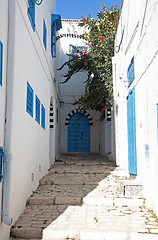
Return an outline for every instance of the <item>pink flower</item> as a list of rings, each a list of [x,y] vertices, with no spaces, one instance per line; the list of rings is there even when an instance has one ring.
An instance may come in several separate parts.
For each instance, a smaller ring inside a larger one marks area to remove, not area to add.
[[[106,38],[103,36],[99,38],[101,39],[100,40],[102,41]]]
[[[102,111],[105,111],[105,108],[102,108]]]

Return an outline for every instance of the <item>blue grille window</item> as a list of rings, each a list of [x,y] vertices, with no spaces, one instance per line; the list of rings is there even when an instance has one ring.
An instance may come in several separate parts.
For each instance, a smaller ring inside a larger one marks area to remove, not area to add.
[[[45,20],[43,20],[43,43],[46,51],[47,47],[47,30]]]
[[[33,98],[34,92],[29,83],[27,81],[27,93],[26,106],[26,110],[33,118]]]
[[[0,147],[0,182],[2,182],[3,174],[3,149],[4,148]]]
[[[45,109],[42,103],[41,114],[41,125],[44,130],[45,128]]]
[[[51,53],[53,58],[57,57],[56,56],[56,21],[54,21],[51,26]]]
[[[128,68],[127,73],[127,78],[129,81],[129,86],[127,87],[129,87],[135,78],[135,74],[134,63],[134,57],[133,57]]]
[[[81,52],[84,52],[82,53],[87,52],[88,48],[89,47],[83,46],[76,46],[70,45],[69,50],[69,54],[74,56],[78,56],[81,57]],[[72,57],[73,56],[68,57],[71,59]]]
[[[0,42],[0,84],[2,87],[2,74],[3,70],[2,72],[3,68],[3,45],[1,41]]]
[[[35,30],[35,0],[28,0],[28,4],[29,6],[27,10],[27,12],[31,25],[33,29],[34,32]]]
[[[41,104],[39,99],[36,95],[36,120],[40,125],[40,106]]]

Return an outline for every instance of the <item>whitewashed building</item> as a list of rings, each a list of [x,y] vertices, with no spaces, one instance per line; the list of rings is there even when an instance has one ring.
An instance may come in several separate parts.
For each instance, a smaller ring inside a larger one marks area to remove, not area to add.
[[[22,0],[0,0],[0,100],[1,104],[0,113],[0,239],[4,240],[8,239],[10,225],[15,222],[23,210],[27,199],[38,184],[43,175],[47,173],[48,169],[55,159],[55,156],[59,154],[59,140],[54,141],[59,131],[59,123],[53,119],[57,118],[57,114],[59,107],[59,93],[56,81],[56,48],[58,47],[56,43],[56,33],[61,27],[61,19],[60,15],[56,14],[56,0]]]
[[[117,165],[119,165],[126,170],[127,175],[135,176],[138,181],[143,183],[144,190],[146,194],[148,207],[155,211],[158,215],[158,191],[157,187],[158,175],[158,92],[157,66],[158,62],[158,30],[157,26],[158,22],[158,1],[156,0],[143,1],[129,0],[125,0],[116,36],[115,45],[115,55],[113,59],[113,75],[115,110],[115,122],[116,144],[116,159]]]
[[[100,121],[100,113],[95,111],[87,111],[84,117],[76,121],[80,115],[79,109],[77,105],[72,105],[75,101],[79,99],[84,93],[85,87],[85,82],[87,79],[87,71],[79,72],[73,76],[67,83],[61,84],[65,81],[64,74],[68,72],[68,67],[64,67],[60,72],[60,92],[61,96],[60,103],[61,108],[60,109],[60,147],[61,153],[74,152],[87,152],[94,153],[111,154],[111,141],[113,141],[113,138],[111,138],[111,127],[111,121],[107,121],[106,116],[102,117],[102,121]],[[82,38],[82,34],[88,30],[84,27],[79,26],[79,20],[72,19],[62,20],[62,28],[59,32],[60,52],[60,61],[58,61],[59,67],[64,63],[69,60],[70,56],[66,54],[74,54],[78,50],[84,52],[84,51],[88,52],[89,48],[88,43]],[[72,46],[76,47],[75,51]],[[107,137],[109,133],[110,137]]]

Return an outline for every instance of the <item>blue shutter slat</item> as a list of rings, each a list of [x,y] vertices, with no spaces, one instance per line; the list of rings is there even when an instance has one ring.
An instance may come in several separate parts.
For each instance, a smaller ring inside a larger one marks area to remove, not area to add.
[[[46,51],[47,45],[47,30],[45,22],[45,20],[43,20],[43,43]]]
[[[45,109],[42,103],[41,116],[41,125],[44,130],[45,128]]]
[[[129,81],[129,86],[127,87],[129,87],[135,78],[135,74],[134,63],[134,57],[133,57],[127,70],[127,78]]]
[[[52,22],[54,23],[51,25],[51,53],[53,58],[57,57],[56,56],[56,22]]]
[[[29,6],[27,11],[29,19],[31,23],[31,25],[33,29],[34,32],[35,30],[35,0],[28,0],[28,4]]]
[[[33,118],[33,96],[34,92],[29,83],[27,81],[27,95],[26,106],[26,110]]]
[[[2,87],[2,79],[3,65],[3,45],[1,41],[0,42],[0,84]]]
[[[40,101],[38,97],[36,95],[36,120],[40,125]]]

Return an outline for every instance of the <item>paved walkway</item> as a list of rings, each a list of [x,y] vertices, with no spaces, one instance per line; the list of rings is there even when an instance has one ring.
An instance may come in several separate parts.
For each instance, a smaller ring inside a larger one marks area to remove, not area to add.
[[[38,239],[47,240],[130,240],[158,240],[158,223],[153,213],[145,208],[145,198],[139,194],[139,196],[125,196],[120,191],[117,179],[123,178],[123,172],[106,158],[98,155],[89,155],[82,154],[78,155],[65,155],[50,169],[49,174],[41,179],[39,187],[28,200],[24,213],[20,217],[11,230],[11,240],[16,239],[29,239],[34,240]]]

